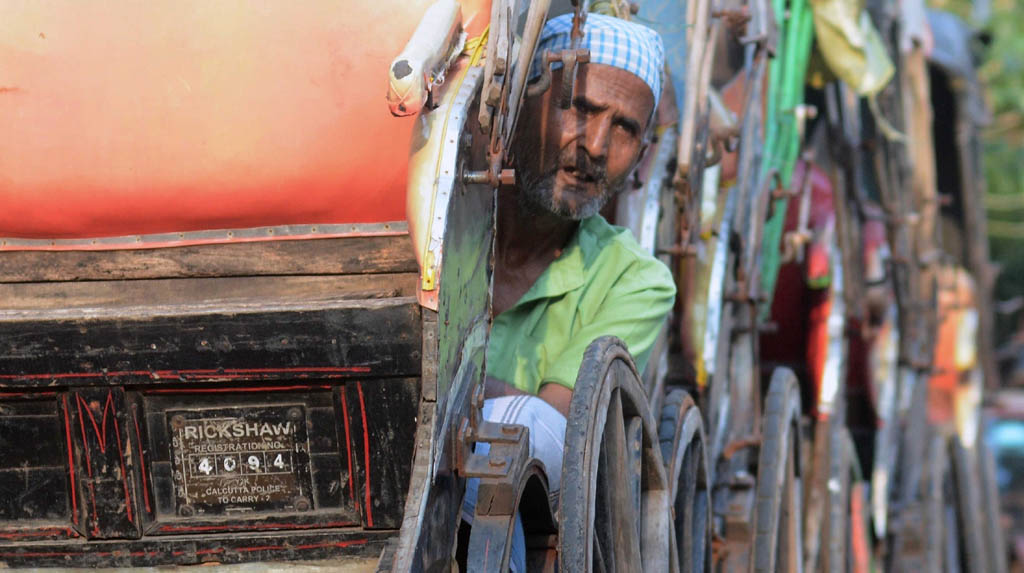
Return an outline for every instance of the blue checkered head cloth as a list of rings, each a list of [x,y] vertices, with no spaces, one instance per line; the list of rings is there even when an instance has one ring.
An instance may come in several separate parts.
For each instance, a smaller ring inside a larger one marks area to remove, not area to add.
[[[637,76],[649,86],[654,96],[655,109],[661,96],[664,65],[664,48],[662,39],[658,33],[645,26],[617,18],[589,12],[586,18],[583,37],[579,47],[590,51],[590,62],[610,65],[627,71]],[[557,53],[571,47],[572,14],[565,14],[549,20],[542,30],[528,79],[532,80],[541,75],[543,51]],[[558,62],[551,67],[561,67],[562,63]]]

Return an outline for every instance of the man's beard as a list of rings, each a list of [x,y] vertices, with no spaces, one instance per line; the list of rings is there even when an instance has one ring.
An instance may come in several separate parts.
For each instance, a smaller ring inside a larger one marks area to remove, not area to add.
[[[593,160],[587,153],[575,150],[569,150],[561,157],[555,168],[543,173],[538,173],[526,166],[534,166],[539,164],[536,149],[521,149],[517,160],[517,174],[520,183],[519,196],[520,207],[529,212],[551,213],[564,219],[578,221],[595,215],[624,185],[624,181],[609,181],[605,166]],[[598,192],[588,196],[586,188],[567,184],[563,187],[561,195],[556,198],[554,190],[555,180],[560,169],[565,165],[574,165],[576,177],[590,179]]]

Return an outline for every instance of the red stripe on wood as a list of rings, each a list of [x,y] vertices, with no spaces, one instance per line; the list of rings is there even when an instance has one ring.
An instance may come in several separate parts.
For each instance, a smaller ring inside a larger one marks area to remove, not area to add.
[[[365,366],[352,366],[350,367],[316,367],[209,369],[163,370],[154,371],[148,370],[121,371],[98,373],[52,373],[30,374],[0,374],[0,380],[45,379],[107,378],[129,376],[147,376],[154,379],[167,378],[195,377],[218,378],[236,378],[250,375],[271,374],[340,374],[369,373],[371,369]]]
[[[195,553],[197,555],[220,553],[225,550],[222,548],[212,548],[208,549],[204,549],[196,550]],[[175,555],[181,554],[176,552]]]
[[[108,399],[104,406],[102,425],[102,432],[99,424],[96,421],[91,410],[87,404],[85,410],[88,415],[97,436],[98,443],[102,453],[105,453],[106,449],[106,427],[108,408],[112,399],[112,395],[108,393]],[[79,411],[81,414],[81,405],[84,400],[80,395],[76,395],[79,402]]]
[[[83,400],[80,395],[76,395],[80,425],[83,442],[83,450],[85,451],[87,464],[87,471],[90,479],[87,483],[90,493],[93,511],[93,534],[99,536],[97,512],[93,479],[93,475],[91,467],[91,456],[84,424],[84,415],[82,411],[82,404]]]
[[[367,526],[373,527],[371,503],[370,481],[371,477],[370,464],[369,438],[364,397],[360,381],[356,383],[360,404],[360,411],[362,420],[365,464],[365,503],[367,515]]]
[[[73,459],[73,444],[71,439],[70,420],[66,397],[62,397],[63,410],[65,426],[66,439],[68,454],[68,470],[70,479],[71,495],[72,501],[73,523],[78,525],[78,518],[77,497],[75,479],[75,475]]]
[[[344,388],[340,391],[345,434],[345,445],[347,453],[348,467],[348,480],[350,493],[350,497],[355,503],[354,482],[353,472],[352,453],[350,439],[350,427]]]
[[[8,552],[4,553],[0,553],[0,557],[66,557],[75,555],[79,555],[77,553],[63,552]]]
[[[281,550],[285,547],[274,545],[269,545],[267,546],[263,546],[241,547],[235,548],[234,551],[243,552],[247,552],[269,550]]]
[[[108,408],[112,406],[112,391],[108,391],[108,396],[103,408],[102,419],[101,451],[101,452],[105,454],[106,434],[108,416]],[[92,417],[91,411],[89,416]]]
[[[133,403],[132,412],[132,417],[134,424],[138,445],[140,465],[140,470],[142,482],[144,502],[147,513],[152,513],[148,491],[146,465],[143,454],[143,450],[140,432],[137,417],[137,408]]]
[[[76,536],[73,530],[69,528],[51,527],[45,527],[37,529],[25,531],[10,531],[0,532],[0,538],[9,539],[13,539],[29,537],[43,537],[59,535],[63,534],[69,537],[74,537]]]
[[[58,393],[54,391],[38,392],[6,392],[0,391],[0,399],[4,398],[27,397],[47,397],[54,396]]]
[[[256,390],[261,392],[272,391],[316,390],[331,389],[330,385],[299,385],[295,386],[275,386],[269,387],[265,386],[251,387],[208,388],[193,389],[187,388],[164,388],[148,389],[143,392],[146,394],[175,394],[186,393],[190,394],[195,393],[219,393],[250,392]]]
[[[114,413],[113,420],[121,468],[121,474],[124,492],[127,517],[130,523],[134,523],[132,503],[127,481],[127,470],[124,459],[124,449],[120,439],[119,424]],[[112,402],[112,394],[108,394],[108,400]]]
[[[335,547],[342,548],[357,545],[364,545],[368,543],[368,539],[359,539],[353,540],[336,542],[320,543],[316,544],[300,545],[295,547],[296,550],[303,550],[328,547]]]

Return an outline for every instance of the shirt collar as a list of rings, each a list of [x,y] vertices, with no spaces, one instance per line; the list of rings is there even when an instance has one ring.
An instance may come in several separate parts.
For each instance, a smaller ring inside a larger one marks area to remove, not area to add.
[[[590,228],[595,217],[600,217],[600,214],[595,216],[582,220],[560,256],[553,261],[517,303],[515,307],[535,300],[560,296],[583,286],[585,282],[585,273],[587,262],[592,260],[598,247],[596,237]]]

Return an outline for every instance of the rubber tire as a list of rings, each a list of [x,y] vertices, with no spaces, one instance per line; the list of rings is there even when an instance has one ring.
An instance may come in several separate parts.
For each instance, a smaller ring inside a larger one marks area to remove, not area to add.
[[[977,449],[979,460],[980,478],[983,497],[983,514],[985,518],[985,536],[990,567],[993,573],[1008,573],[1008,547],[1005,537],[1005,533],[1001,523],[1002,515],[996,478],[996,470],[995,459],[990,448],[983,438],[979,437]]]
[[[830,457],[829,485],[827,490],[828,500],[828,510],[824,532],[825,538],[822,546],[825,550],[821,556],[819,570],[825,573],[846,573],[852,570],[851,539],[852,526],[850,510],[851,504],[852,458],[854,454],[852,440],[846,426],[833,429],[829,451]],[[837,490],[831,490],[832,480],[836,480]]]
[[[643,465],[642,504],[637,523],[640,562],[623,564],[622,571],[663,571],[668,570],[671,514],[668,485],[658,439],[642,383],[624,343],[615,337],[605,336],[597,339],[587,347],[574,388],[566,430],[562,475],[561,499],[558,510],[559,531],[558,548],[560,568],[565,571],[590,571],[597,551],[593,539],[595,523],[604,509],[600,504],[599,477],[611,475],[608,469],[600,465],[603,457],[600,447],[604,438],[608,412],[600,410],[609,406],[616,390],[624,408],[628,401],[635,417],[640,419],[640,454]],[[613,386],[608,381],[614,369],[624,376]],[[614,559],[605,564],[608,571],[616,570]]]
[[[799,478],[802,472],[800,456],[800,390],[796,376],[787,368],[778,368],[773,373],[764,403],[764,416],[762,422],[762,440],[758,460],[751,571],[755,573],[777,573],[783,570],[781,560],[789,565],[788,570],[797,571],[803,558],[801,525],[802,517],[802,489]],[[779,538],[784,532],[784,525],[791,525],[795,536],[793,552],[778,553]],[[787,479],[793,482],[789,498],[791,513],[784,506],[787,496]],[[795,524],[791,524],[790,519],[796,519]]]
[[[944,573],[960,573],[963,559],[959,543],[960,533],[959,519],[957,515],[955,487],[947,440],[939,432],[934,432],[927,446],[925,464],[921,473],[921,493],[923,504],[924,563],[909,563],[929,572]],[[906,566],[897,561],[901,570],[907,570]]]
[[[987,573],[991,571],[988,560],[985,532],[987,521],[984,516],[983,495],[978,465],[979,457],[974,449],[965,448],[957,436],[953,436],[949,444],[956,487],[956,494],[960,534],[964,571],[971,573]]]
[[[673,486],[674,532],[676,539],[680,536],[679,529],[689,523],[690,536],[676,545],[680,573],[709,573],[712,569],[711,555],[712,527],[711,501],[709,483],[707,444],[701,412],[689,394],[684,390],[677,388],[668,392],[664,399],[659,422],[659,440],[669,482]],[[695,479],[694,498],[689,503],[678,499],[681,489],[692,485]],[[692,436],[683,436],[684,424],[695,415],[696,430]],[[703,528],[702,541],[696,540],[693,519],[698,517],[693,510],[702,512],[704,520],[697,520],[696,526]],[[700,456],[696,461],[696,475],[688,475],[682,470],[690,467],[687,461],[694,463],[691,456]],[[679,450],[681,441],[688,438],[689,443],[681,453]],[[700,551],[700,558],[683,559],[695,555]],[[694,443],[700,444],[699,451],[694,451]],[[690,508],[678,506],[679,501]]]

